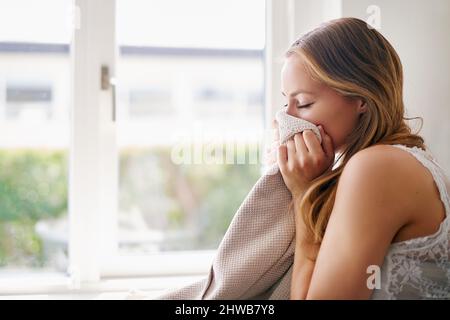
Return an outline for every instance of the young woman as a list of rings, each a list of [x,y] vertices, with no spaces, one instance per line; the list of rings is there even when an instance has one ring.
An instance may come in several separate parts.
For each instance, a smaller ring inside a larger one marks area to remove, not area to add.
[[[405,121],[402,91],[403,81],[402,66],[397,54],[388,41],[376,30],[369,27],[364,21],[354,18],[343,18],[328,22],[301,37],[288,50],[282,73],[282,89],[286,97],[288,113],[319,126],[323,138],[322,144],[310,130],[302,132],[277,149],[277,161],[285,183],[293,195],[294,211],[296,223],[296,247],[291,286],[291,299],[367,299],[450,298],[450,203],[448,179],[424,144],[424,138],[412,133]]]

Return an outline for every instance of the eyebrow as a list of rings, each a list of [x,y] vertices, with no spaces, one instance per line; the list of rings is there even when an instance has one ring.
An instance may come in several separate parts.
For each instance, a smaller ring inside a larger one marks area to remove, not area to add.
[[[310,94],[312,93],[307,91],[301,90],[299,90],[290,94],[290,97],[294,97],[301,93]],[[286,95],[283,91],[281,92],[283,96],[287,96]]]

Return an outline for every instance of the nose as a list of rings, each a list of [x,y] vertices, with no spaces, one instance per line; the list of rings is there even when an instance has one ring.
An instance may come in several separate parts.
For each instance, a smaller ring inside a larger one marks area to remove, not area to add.
[[[292,116],[297,117],[298,117],[296,107],[294,103],[289,103],[287,107],[286,113]]]

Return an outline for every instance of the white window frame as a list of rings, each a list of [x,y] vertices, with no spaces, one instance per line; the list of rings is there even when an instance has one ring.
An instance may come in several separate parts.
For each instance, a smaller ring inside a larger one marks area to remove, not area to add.
[[[132,286],[143,290],[150,289],[162,290],[180,285],[206,274],[214,256],[216,250],[172,252],[143,256],[120,256],[116,253],[118,174],[118,149],[116,143],[115,124],[112,120],[112,85],[106,91],[100,87],[101,67],[107,65],[111,79],[115,78],[117,47],[115,41],[115,0],[74,0],[76,11],[79,15],[71,47],[72,75],[72,85],[71,136],[69,172],[69,221],[70,225],[69,246],[69,276],[61,275],[46,275],[36,276],[31,273],[25,277],[9,278],[7,282],[0,280],[0,295],[11,294],[28,294],[118,290],[128,290]],[[265,95],[265,124],[268,128],[275,112],[283,102],[281,94],[280,79],[284,51],[288,48],[296,29],[294,16],[297,10],[291,10],[301,2],[312,0],[287,1],[266,0]],[[142,277],[136,280],[139,284],[132,282],[134,277]]]

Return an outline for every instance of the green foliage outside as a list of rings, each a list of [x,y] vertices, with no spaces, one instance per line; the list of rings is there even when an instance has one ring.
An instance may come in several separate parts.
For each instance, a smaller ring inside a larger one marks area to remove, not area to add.
[[[234,214],[260,175],[260,168],[258,164],[177,165],[172,162],[170,156],[170,148],[154,148],[150,149],[130,149],[122,150],[120,156],[120,210],[126,212],[134,208],[144,216],[147,224],[161,230],[168,231],[189,229],[195,231],[195,236],[186,241],[171,244],[165,249],[201,249],[216,248],[229,225]],[[67,168],[68,164],[67,151],[41,150],[2,150],[0,156],[0,268],[7,266],[40,268],[46,266],[47,258],[44,253],[44,243],[35,230],[36,223],[43,219],[56,219],[64,217],[67,213],[68,175]],[[249,152],[245,147],[237,152]]]
[[[57,151],[31,150],[0,150],[0,267],[8,265],[24,265],[32,267],[41,267],[45,264],[41,240],[34,231],[35,223],[41,219],[57,218],[67,212],[67,152]]]

